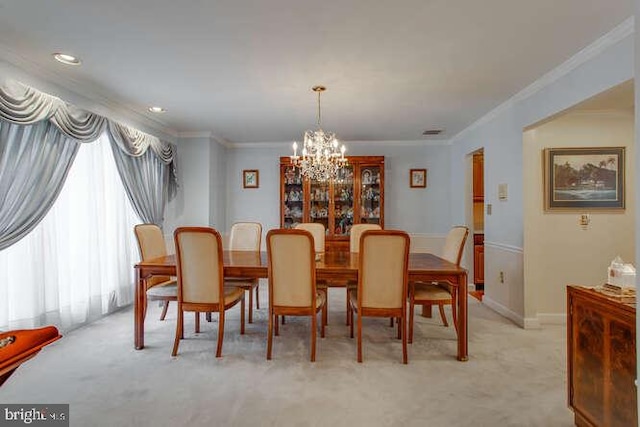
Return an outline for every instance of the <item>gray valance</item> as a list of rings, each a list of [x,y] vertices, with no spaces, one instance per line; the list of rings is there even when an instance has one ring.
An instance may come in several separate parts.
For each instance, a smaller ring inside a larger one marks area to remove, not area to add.
[[[52,206],[60,191],[77,152],[80,143],[95,141],[106,131],[111,143],[117,168],[128,196],[135,210],[143,221],[162,224],[166,202],[174,197],[177,191],[177,183],[175,169],[175,149],[173,145],[135,129],[65,103],[58,98],[14,81],[0,83],[0,250],[12,245],[28,234],[42,219]]]
[[[6,81],[0,88],[0,118],[15,124],[21,124],[25,125],[34,123],[51,118],[63,103],[59,98],[46,94],[29,87],[13,81]]]
[[[106,129],[122,151],[131,156],[140,157],[150,148],[163,163],[169,165],[172,170],[171,179],[175,180],[174,160],[175,150],[173,145],[158,138],[135,129],[65,103],[57,97],[44,93],[15,81],[7,80],[0,87],[0,118],[14,124],[27,125],[34,124],[43,120],[49,120],[65,135],[80,142],[91,142],[97,139]]]

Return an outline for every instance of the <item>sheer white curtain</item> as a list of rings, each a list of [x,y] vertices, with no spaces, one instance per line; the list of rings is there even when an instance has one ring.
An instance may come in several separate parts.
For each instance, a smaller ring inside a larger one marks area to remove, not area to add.
[[[58,199],[43,221],[24,239],[0,252],[0,329],[12,329],[34,327],[43,324],[54,324],[66,330],[91,320],[132,302],[134,274],[132,266],[139,258],[132,227],[140,222],[130,205],[116,168],[107,137],[105,133],[96,142],[82,144]]]

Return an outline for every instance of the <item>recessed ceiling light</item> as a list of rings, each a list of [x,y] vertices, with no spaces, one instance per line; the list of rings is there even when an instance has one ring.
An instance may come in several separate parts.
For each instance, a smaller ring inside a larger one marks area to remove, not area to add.
[[[56,60],[64,64],[69,65],[80,65],[81,63],[80,59],[72,55],[67,54],[63,53],[54,53],[53,56]]]
[[[164,113],[166,110],[164,108],[157,106],[152,106],[148,108],[149,111],[153,113]]]

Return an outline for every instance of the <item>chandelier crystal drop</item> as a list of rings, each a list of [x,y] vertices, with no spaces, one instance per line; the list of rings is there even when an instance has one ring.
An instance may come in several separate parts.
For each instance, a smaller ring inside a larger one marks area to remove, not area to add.
[[[347,165],[347,160],[344,156],[346,149],[344,145],[340,146],[339,142],[334,133],[330,132],[325,132],[321,127],[321,112],[320,97],[321,93],[327,89],[323,86],[316,86],[311,89],[318,94],[318,105],[317,130],[307,130],[304,135],[304,139],[301,156],[297,154],[298,146],[297,142],[293,142],[293,155],[290,156],[292,164],[296,167],[300,168],[301,174],[305,177],[317,181],[332,181],[336,179],[341,169]]]

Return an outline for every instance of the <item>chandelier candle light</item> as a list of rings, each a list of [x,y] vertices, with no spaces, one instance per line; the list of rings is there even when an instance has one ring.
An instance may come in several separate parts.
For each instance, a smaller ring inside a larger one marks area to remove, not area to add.
[[[327,87],[321,86],[316,86],[311,89],[318,94],[318,105],[317,126],[317,130],[307,130],[304,135],[304,141],[302,149],[302,156],[297,156],[298,142],[293,142],[293,154],[290,158],[292,163],[295,167],[299,167],[303,176],[318,181],[331,181],[336,179],[341,169],[347,165],[347,160],[344,156],[346,149],[343,144],[339,149],[339,143],[334,133],[330,132],[326,132],[321,129],[321,113],[320,98],[321,92],[325,91]]]

